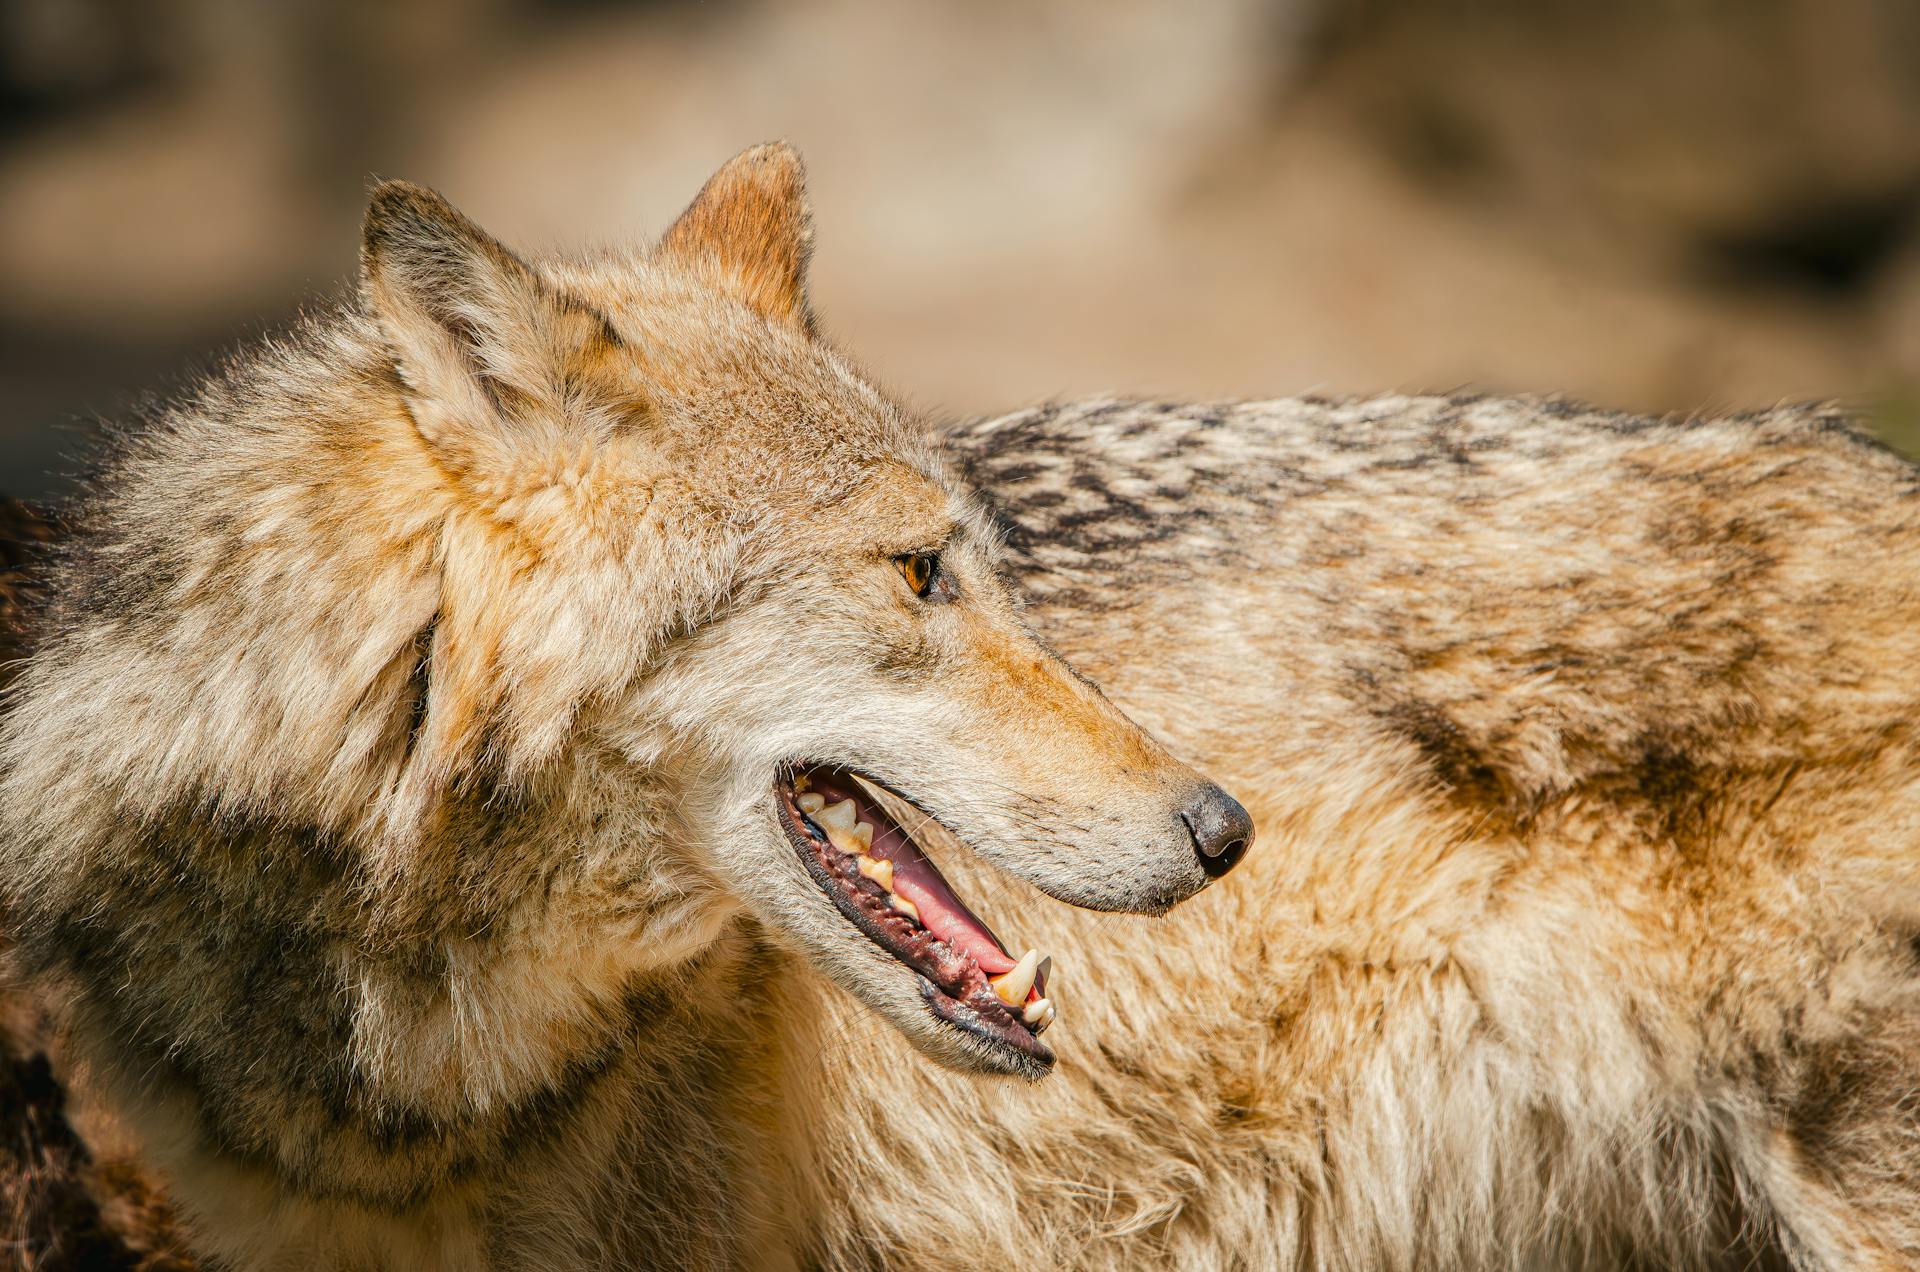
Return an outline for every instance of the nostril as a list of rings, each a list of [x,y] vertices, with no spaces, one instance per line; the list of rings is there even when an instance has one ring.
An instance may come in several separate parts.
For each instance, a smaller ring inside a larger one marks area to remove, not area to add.
[[[1218,878],[1232,870],[1243,857],[1250,842],[1245,838],[1235,838],[1220,846],[1216,851],[1212,851],[1203,843],[1199,844],[1200,863],[1204,872],[1211,878]]]
[[[1209,784],[1180,815],[1186,824],[1202,869],[1211,878],[1218,878],[1234,868],[1244,856],[1252,841],[1253,829],[1250,817],[1242,805],[1217,786]]]

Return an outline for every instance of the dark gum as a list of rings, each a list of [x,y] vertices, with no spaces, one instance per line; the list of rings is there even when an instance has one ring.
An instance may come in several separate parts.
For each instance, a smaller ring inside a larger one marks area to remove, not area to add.
[[[1038,1029],[1027,1024],[1020,1013],[1007,1007],[993,994],[985,974],[971,956],[945,944],[914,919],[906,919],[915,933],[925,935],[928,954],[964,962],[968,973],[955,980],[940,976],[911,951],[898,948],[878,920],[860,910],[851,893],[877,901],[888,894],[863,876],[841,879],[828,870],[817,854],[839,852],[819,825],[798,806],[793,783],[800,770],[777,781],[776,792],[791,843],[799,830],[809,851],[801,854],[803,866],[846,918],[867,937],[935,990],[935,996],[927,999],[930,1010],[947,1025],[1012,1048],[1028,1059],[1048,1067],[1054,1062],[1051,1052],[1038,1041]],[[962,1008],[971,1019],[956,1019],[951,1011]],[[955,1005],[953,1009],[944,1008],[942,1001]]]

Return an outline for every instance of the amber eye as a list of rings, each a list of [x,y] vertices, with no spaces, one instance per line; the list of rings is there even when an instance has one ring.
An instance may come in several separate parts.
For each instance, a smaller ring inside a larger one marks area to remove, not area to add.
[[[928,595],[938,564],[937,555],[930,553],[912,553],[894,557],[894,562],[916,596],[924,598]]]
[[[942,569],[939,554],[935,552],[915,552],[893,557],[894,563],[915,595],[923,600],[942,601],[953,598],[953,588]]]

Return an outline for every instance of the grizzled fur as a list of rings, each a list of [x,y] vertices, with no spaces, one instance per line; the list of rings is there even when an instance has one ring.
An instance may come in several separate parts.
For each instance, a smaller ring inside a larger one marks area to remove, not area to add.
[[[389,183],[371,200],[359,302],[248,356],[122,447],[49,581],[51,601],[0,728],[0,878],[21,963],[60,1006],[93,1089],[143,1140],[204,1251],[233,1267],[729,1265],[781,1244],[761,1125],[785,1049],[768,1028],[781,979],[825,975],[935,1060],[971,1072],[1044,1075],[1046,1062],[930,1016],[916,976],[844,920],[811,879],[774,816],[774,782],[796,760],[847,765],[894,784],[988,858],[1061,900],[1106,909],[1160,913],[1210,882],[1181,811],[1212,789],[1033,636],[996,564],[991,528],[920,429],[815,335],[802,284],[810,233],[795,155],[764,146],[723,167],[656,249],[575,261],[525,262],[426,190]],[[918,597],[894,560],[938,550],[949,604]]]
[[[0,498],[0,690],[4,687],[17,668],[24,651],[25,631],[30,621],[28,617],[41,592],[35,558],[53,536],[53,526],[44,516],[18,500]]]
[[[241,1266],[601,1266],[628,1256],[700,1266],[1210,1268],[1907,1267],[1920,1259],[1920,791],[1911,722],[1920,703],[1920,472],[1822,409],[1664,422],[1521,398],[1297,399],[1219,406],[1086,401],[922,433],[815,342],[796,166],[763,150],[727,168],[654,258],[545,266],[537,287],[427,195],[377,199],[369,241],[395,216],[438,245],[359,312],[249,360],[129,455],[70,564],[4,730],[5,869],[23,945],[68,1009],[103,1096],[139,1127],[208,1249]],[[885,770],[980,850],[941,863],[983,915],[1055,956],[1057,1072],[1015,1085],[923,1024],[804,876],[761,859],[766,763],[843,739],[834,757]],[[1249,805],[1261,842],[1238,872],[1159,920],[1072,907],[1154,911],[1198,886],[1172,872],[1156,795],[1192,779],[1052,654]],[[934,633],[845,544],[954,527],[965,630]],[[603,391],[628,357],[647,367],[644,396]],[[593,574],[587,546],[620,534],[619,570]],[[535,348],[570,368],[555,379],[515,368]],[[540,314],[494,345],[502,309]],[[500,411],[537,434],[467,426]]]
[[[1022,915],[1056,956],[1070,1061],[1042,1090],[985,1095],[927,1069],[902,1079],[896,1044],[873,1033],[790,1081],[853,1086],[800,1145],[828,1261],[918,1267],[1008,1265],[1349,1268],[1706,1266],[1907,1267],[1920,1260],[1920,802],[1912,723],[1920,706],[1920,471],[1828,410],[1786,409],[1715,420],[1656,421],[1542,400],[1396,397],[1344,402],[1302,399],[1215,406],[1098,401],[1052,406],[956,428],[947,444],[993,506],[1036,624],[1136,718],[1223,778],[1255,813],[1263,844],[1229,883],[1160,923],[1095,918],[1045,905]],[[1019,912],[1019,890],[969,877],[990,913]]]

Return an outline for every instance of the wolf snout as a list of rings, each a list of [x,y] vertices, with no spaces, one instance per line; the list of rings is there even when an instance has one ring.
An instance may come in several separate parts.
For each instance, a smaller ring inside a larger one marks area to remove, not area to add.
[[[1244,856],[1253,839],[1253,825],[1249,814],[1241,804],[1217,785],[1206,782],[1180,812],[1203,871],[1210,878],[1219,878],[1234,868]]]

